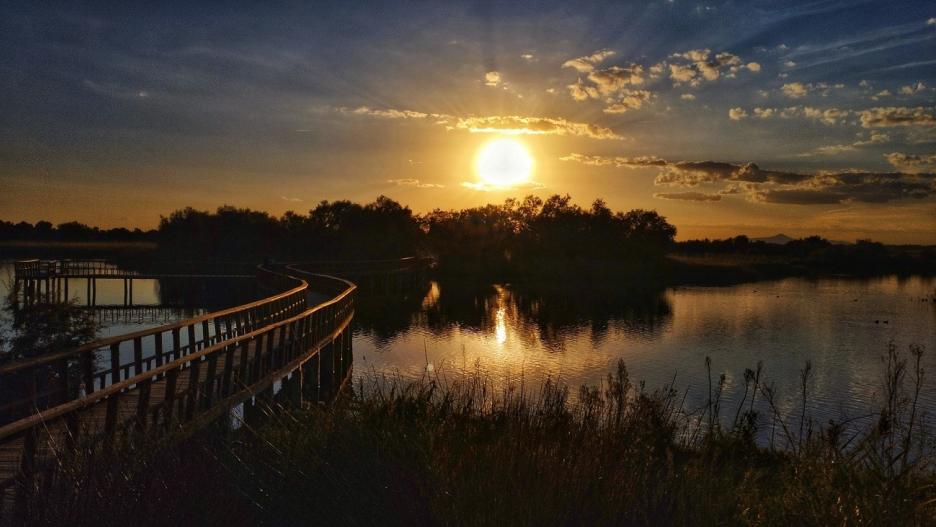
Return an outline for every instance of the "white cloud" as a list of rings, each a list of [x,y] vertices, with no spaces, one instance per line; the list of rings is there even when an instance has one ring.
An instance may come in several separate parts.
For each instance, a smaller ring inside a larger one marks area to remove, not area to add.
[[[527,61],[532,61],[536,58],[535,57],[532,53],[525,53],[520,55],[520,58]]]
[[[679,97],[683,100],[695,100],[696,98],[695,94],[689,93],[684,93]]]
[[[612,103],[604,109],[604,112],[612,114],[623,113],[629,110],[641,108],[644,102],[649,101],[653,94],[647,90],[637,90],[623,89],[620,94],[620,99]]]
[[[746,111],[743,108],[738,107],[734,108],[731,108],[728,113],[730,120],[740,120],[746,118],[748,115]]]
[[[424,183],[417,179],[409,178],[402,178],[400,179],[393,179],[387,180],[387,184],[388,183],[394,184],[398,186],[410,186],[418,188],[444,188],[445,185],[428,183]]]
[[[754,115],[758,118],[762,119],[766,119],[774,116],[778,111],[774,108],[763,108],[757,107],[753,109]]]
[[[759,63],[755,62],[749,62],[746,66],[746,67],[749,71],[754,72],[756,73],[761,71],[761,66]]]
[[[607,49],[603,49],[595,52],[590,55],[571,59],[562,64],[562,68],[572,68],[582,73],[590,72],[594,69],[595,65],[616,54],[614,51]]]
[[[485,85],[493,87],[498,85],[501,81],[501,76],[499,72],[495,71],[490,71],[485,74]]]
[[[802,83],[798,82],[784,84],[781,89],[783,93],[788,97],[793,98],[800,98],[804,96],[809,92],[807,86]]]
[[[696,71],[690,66],[674,64],[669,64],[670,72],[670,78],[678,83],[689,82],[696,76]]]

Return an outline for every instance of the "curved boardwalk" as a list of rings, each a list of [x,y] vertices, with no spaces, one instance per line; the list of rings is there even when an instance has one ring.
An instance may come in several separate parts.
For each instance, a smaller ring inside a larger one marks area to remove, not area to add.
[[[103,449],[120,441],[141,438],[153,444],[175,441],[231,413],[234,408],[254,398],[271,396],[276,383],[287,398],[296,402],[330,400],[351,371],[351,323],[357,286],[346,279],[306,271],[325,267],[321,262],[272,269],[257,267],[257,280],[267,288],[281,292],[256,302],[143,331],[96,341],[78,348],[0,367],[0,386],[7,387],[0,414],[0,520],[28,517],[29,498],[53,480],[55,468],[79,449]],[[367,271],[362,264],[351,271],[397,277],[405,268],[411,271],[426,263],[419,259],[376,262],[376,270]],[[328,298],[313,306],[309,298]]]

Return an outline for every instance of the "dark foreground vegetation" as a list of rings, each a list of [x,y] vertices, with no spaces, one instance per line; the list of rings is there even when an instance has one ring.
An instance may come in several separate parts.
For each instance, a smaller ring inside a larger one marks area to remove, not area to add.
[[[685,394],[668,387],[653,391],[631,382],[623,364],[599,387],[585,387],[573,398],[565,387],[548,382],[535,392],[519,386],[499,388],[483,377],[469,374],[447,382],[444,376],[411,382],[373,378],[363,381],[333,405],[288,410],[271,403],[266,423],[226,433],[214,430],[158,455],[142,440],[93,456],[63,461],[67,475],[39,493],[30,513],[35,524],[72,525],[507,525],[932,525],[936,518],[936,485],[932,437],[916,403],[924,385],[918,348],[904,356],[891,348],[884,359],[881,410],[863,420],[815,425],[806,414],[807,389],[788,416],[759,368],[744,374],[744,398],[736,408],[721,407],[723,379],[711,379],[706,405],[699,409],[685,408]],[[813,373],[808,363],[801,373],[804,387]]]
[[[586,208],[573,203],[571,197],[556,195],[543,199],[534,196],[459,210],[436,210],[420,215],[384,196],[364,205],[344,200],[323,201],[305,214],[290,211],[278,217],[259,211],[223,205],[213,212],[185,208],[162,218],[157,231],[119,229],[101,230],[73,222],[58,225],[0,222],[0,251],[10,252],[13,242],[56,243],[76,251],[81,243],[111,242],[125,251],[131,244],[159,243],[155,246],[137,246],[143,260],[162,259],[255,262],[271,258],[283,261],[308,260],[377,259],[430,255],[436,258],[439,273],[501,280],[580,279],[584,281],[607,280],[700,282],[722,283],[800,275],[911,273],[932,273],[936,268],[936,247],[890,247],[869,241],[837,245],[815,235],[781,245],[755,241],[743,236],[722,240],[694,240],[675,243],[676,228],[655,210],[612,211],[600,198]]]

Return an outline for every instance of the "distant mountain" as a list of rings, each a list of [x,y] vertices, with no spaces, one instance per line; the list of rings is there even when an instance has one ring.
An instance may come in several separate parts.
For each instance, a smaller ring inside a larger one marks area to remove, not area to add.
[[[778,234],[770,237],[755,238],[751,238],[751,241],[758,242],[764,242],[770,244],[784,245],[794,239],[782,234]]]

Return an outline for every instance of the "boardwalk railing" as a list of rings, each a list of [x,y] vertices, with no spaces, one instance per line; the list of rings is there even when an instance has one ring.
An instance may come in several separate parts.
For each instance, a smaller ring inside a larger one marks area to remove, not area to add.
[[[14,274],[17,280],[42,280],[60,278],[133,278],[156,277],[185,277],[189,276],[206,277],[240,276],[249,275],[254,265],[241,262],[211,262],[181,261],[149,263],[145,262],[137,262],[132,269],[104,260],[89,259],[75,260],[45,260],[34,259],[14,261]],[[209,265],[210,273],[199,272],[195,270],[205,269]]]
[[[303,312],[307,307],[307,284],[300,279],[258,267],[256,276],[260,284],[271,290],[286,291],[248,304],[149,329],[99,340],[74,348],[0,366],[0,425],[76,398],[88,396],[107,387],[218,343],[256,330]],[[43,271],[43,261],[23,263]]]
[[[147,368],[133,368],[130,373],[81,397],[42,411],[0,428],[0,444],[17,446],[17,477],[0,481],[0,520],[12,508],[14,518],[29,518],[31,499],[51,479],[57,463],[66,458],[76,445],[111,445],[120,439],[139,437],[151,441],[181,437],[228,413],[238,405],[256,396],[270,395],[277,380],[290,398],[320,400],[330,399],[351,370],[351,334],[349,326],[353,316],[355,284],[339,278],[312,274],[291,267],[285,275],[262,270],[300,284],[296,288],[246,309],[242,307],[225,314],[224,318],[239,317],[244,323],[220,341],[209,339],[199,348]],[[297,293],[305,297],[308,289],[327,294],[331,299],[309,308],[293,300]],[[277,320],[268,318],[270,303],[286,315]],[[248,321],[253,314],[267,323],[255,324]],[[192,327],[187,320],[183,327]]]

